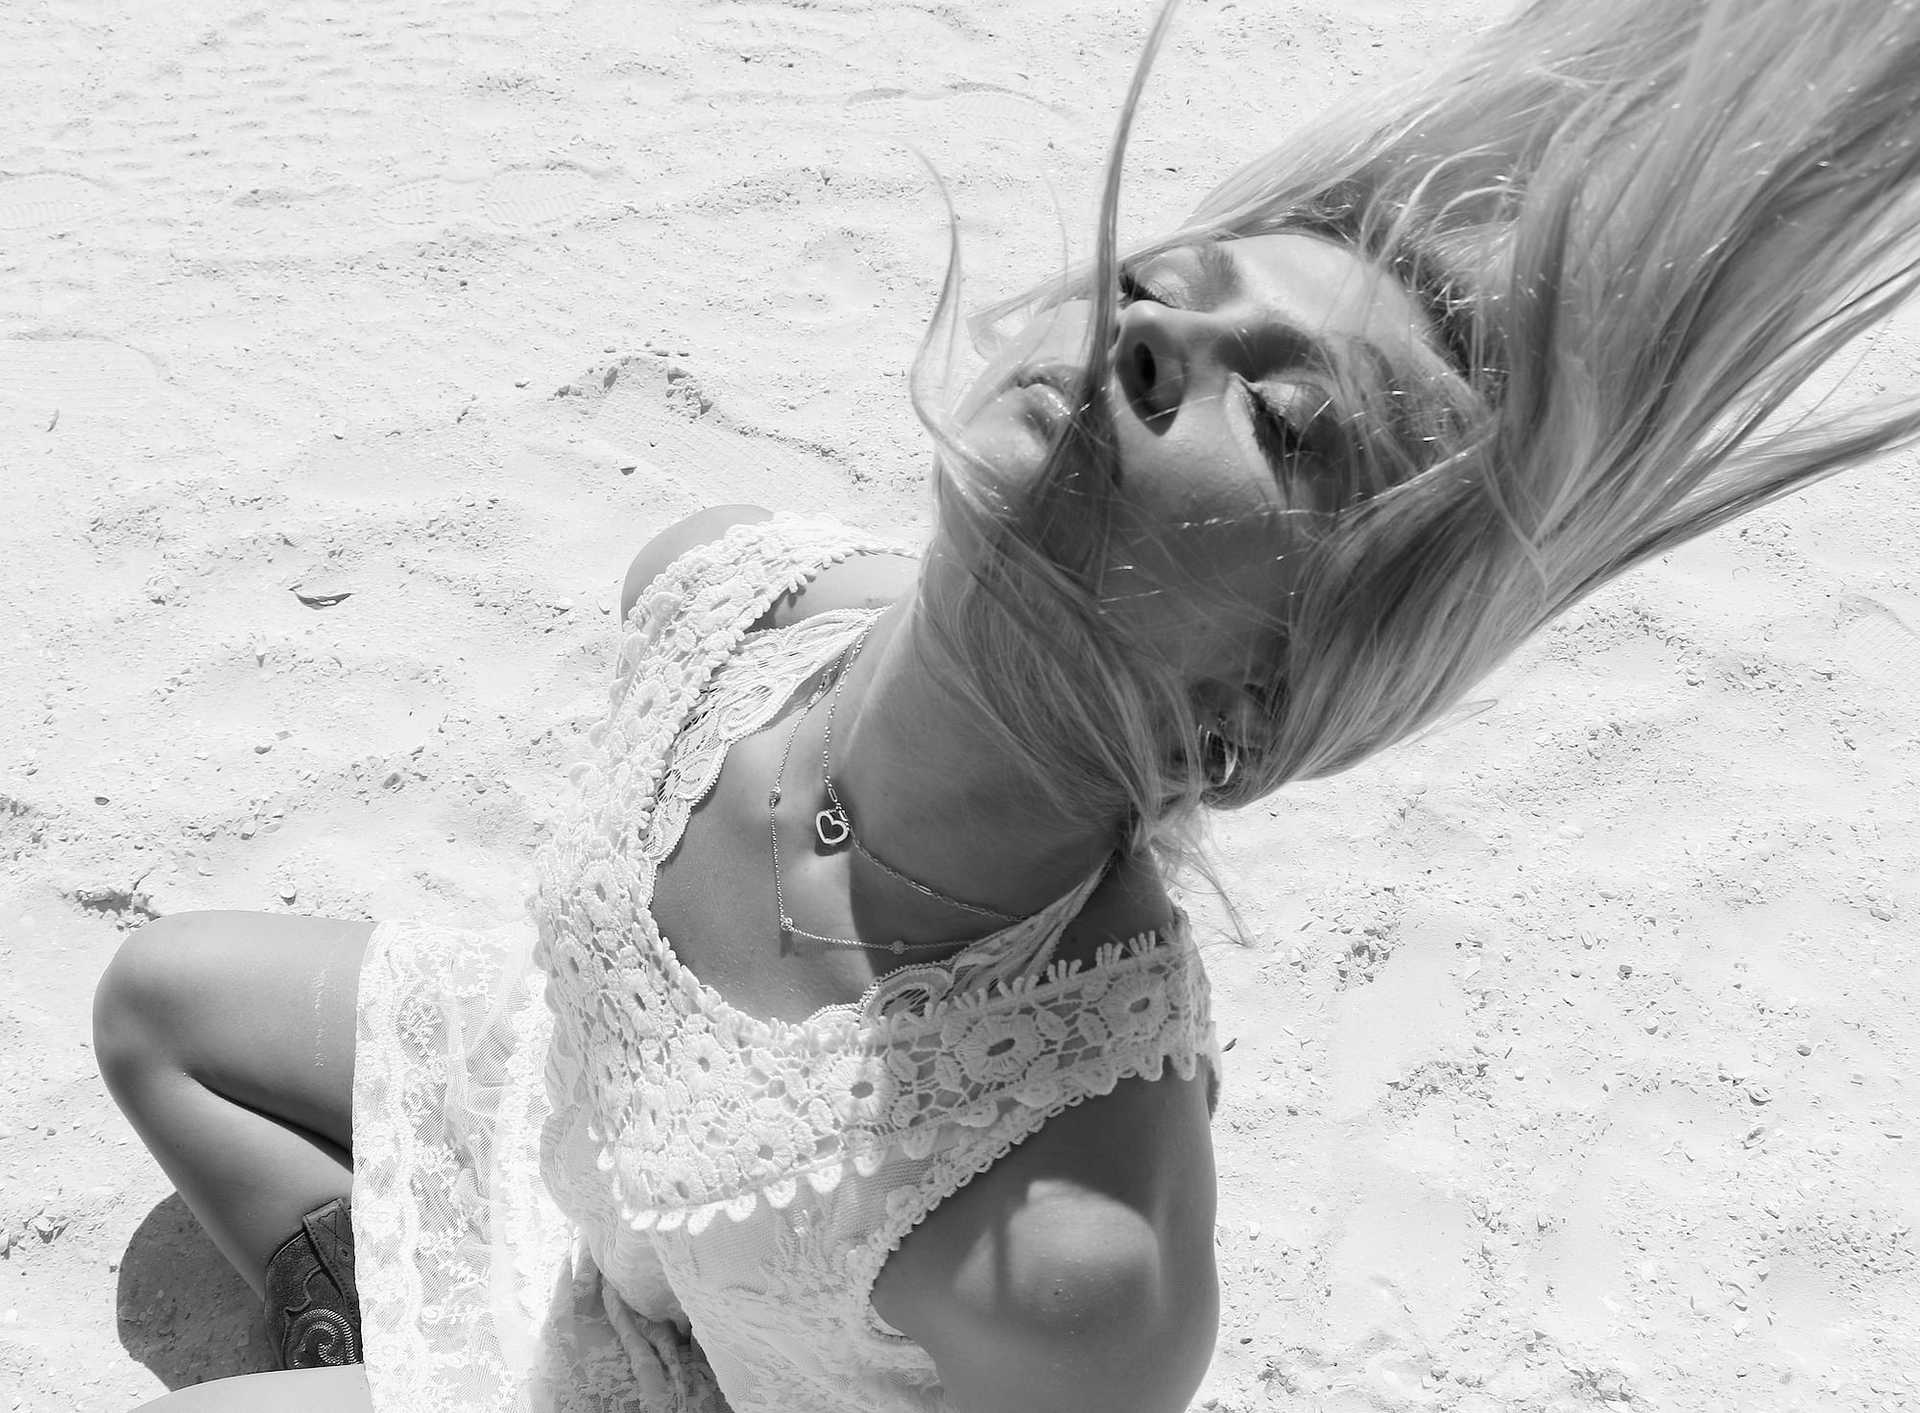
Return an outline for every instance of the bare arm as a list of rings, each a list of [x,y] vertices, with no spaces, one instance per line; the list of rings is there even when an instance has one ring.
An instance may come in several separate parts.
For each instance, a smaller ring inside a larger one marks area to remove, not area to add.
[[[1181,1413],[1205,1374],[1218,1331],[1218,1283],[1213,1251],[1214,1177],[1203,1081],[1132,1080],[1049,1121],[1041,1132],[937,1207],[889,1261],[874,1289],[875,1309],[931,1353],[950,1400],[963,1413]]]

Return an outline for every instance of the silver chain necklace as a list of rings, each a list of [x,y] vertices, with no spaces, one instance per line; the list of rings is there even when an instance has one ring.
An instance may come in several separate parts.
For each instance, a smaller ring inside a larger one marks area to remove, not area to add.
[[[832,805],[815,813],[815,831],[822,844],[831,849],[849,842],[861,857],[892,878],[930,899],[976,915],[1010,923],[1022,920],[1019,916],[965,901],[935,889],[895,868],[872,853],[857,835],[832,780],[831,746],[833,726],[841,689],[870,632],[870,627],[857,638],[835,683],[823,734],[822,773],[825,789]]]
[[[871,630],[870,626],[857,638],[835,676],[822,753],[823,775],[831,806],[815,813],[815,830],[822,843],[832,849],[850,841],[861,856],[889,875],[929,898],[973,913],[1013,922],[1017,917],[950,897],[898,871],[870,853],[859,840],[831,781],[831,727],[842,687]],[[898,956],[912,950],[952,948],[955,942],[911,943],[901,939],[878,943],[817,933],[798,927],[786,908],[780,867],[777,814],[792,748],[802,722],[826,690],[828,678],[823,676],[794,720],[783,750],[779,770],[769,794],[768,820],[778,920],[782,933],[827,945],[886,951]]]

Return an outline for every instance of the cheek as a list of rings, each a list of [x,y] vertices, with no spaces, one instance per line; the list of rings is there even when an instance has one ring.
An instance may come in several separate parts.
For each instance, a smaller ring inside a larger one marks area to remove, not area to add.
[[[1209,527],[1239,521],[1265,519],[1280,507],[1277,488],[1263,469],[1250,467],[1237,443],[1216,429],[1176,428],[1157,436],[1138,424],[1123,429],[1120,438],[1121,491],[1142,526],[1168,530]]]

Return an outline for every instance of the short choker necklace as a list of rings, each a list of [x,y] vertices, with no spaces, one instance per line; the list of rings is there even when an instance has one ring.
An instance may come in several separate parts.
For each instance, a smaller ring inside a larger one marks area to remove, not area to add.
[[[815,813],[815,833],[825,847],[835,848],[850,842],[861,856],[891,877],[929,898],[974,914],[1012,923],[1020,917],[954,898],[904,874],[873,855],[860,841],[831,780],[831,729],[842,687],[872,628],[862,631],[841,664],[835,677],[824,737],[822,757],[824,783],[831,805]],[[798,927],[786,909],[781,876],[776,814],[792,749],[801,723],[826,690],[827,678],[822,678],[799,713],[787,738],[778,773],[769,794],[769,828],[779,924],[782,932],[824,944],[887,951],[899,956],[908,951],[955,947],[956,942],[912,943],[899,939],[881,944],[815,933]]]

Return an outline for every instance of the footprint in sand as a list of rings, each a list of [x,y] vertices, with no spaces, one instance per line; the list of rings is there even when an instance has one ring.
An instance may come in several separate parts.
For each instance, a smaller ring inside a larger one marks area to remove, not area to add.
[[[826,450],[783,438],[733,416],[717,404],[705,382],[671,361],[629,355],[563,389],[567,405],[586,417],[590,434],[582,449],[646,471],[656,487],[663,483],[688,487],[693,494],[711,496],[711,488],[724,483],[745,499],[771,497],[783,501],[831,492],[837,477]]]
[[[54,423],[101,418],[124,418],[148,408],[160,393],[160,378],[148,357],[126,346],[104,340],[82,339],[58,340],[0,339],[0,421],[21,420],[43,429]]]
[[[114,209],[119,201],[109,189],[89,179],[64,173],[47,172],[0,179],[0,230],[60,229],[77,227]]]
[[[390,224],[410,229],[438,226],[472,209],[471,194],[457,184],[442,178],[433,177],[404,182],[380,194],[374,201],[374,209],[379,216]]]
[[[1920,703],[1920,635],[1892,610],[1871,596],[1848,596],[1841,605],[1839,629],[1848,666],[1870,682],[1887,686],[1894,694],[1894,705]]]
[[[574,220],[589,213],[597,203],[596,183],[591,175],[575,166],[553,166],[541,168],[509,169],[498,173],[482,185],[476,203],[482,214],[496,225],[510,229]]]
[[[810,8],[748,3],[728,6],[719,14],[693,17],[689,26],[700,41],[724,53],[763,56],[784,62],[797,56],[843,55],[859,37],[862,26],[857,19]]]
[[[573,166],[505,169],[477,183],[463,183],[441,178],[421,178],[392,187],[376,198],[374,205],[379,216],[395,227],[417,231],[443,226],[459,219],[480,219],[508,231],[573,221],[587,215],[600,204],[597,183],[590,173]]]

